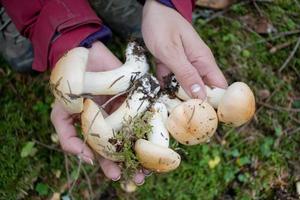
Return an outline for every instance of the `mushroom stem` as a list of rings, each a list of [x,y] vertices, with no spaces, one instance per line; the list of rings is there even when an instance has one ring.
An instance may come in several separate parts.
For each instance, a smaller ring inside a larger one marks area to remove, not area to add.
[[[168,117],[168,112],[166,106],[162,103],[156,102],[152,107],[153,115],[151,121],[148,123],[150,123],[152,127],[152,131],[147,135],[149,141],[154,144],[165,147],[168,147],[169,145],[169,134],[167,129],[166,128],[165,124]]]
[[[86,95],[113,95],[124,91],[128,89],[136,79],[138,79],[148,71],[149,67],[146,60],[146,57],[143,53],[143,48],[134,42],[128,44],[126,51],[126,60],[125,64],[118,68],[110,71],[100,72],[86,72],[86,70],[89,54],[89,50],[82,47],[78,47],[71,50],[57,62],[51,74],[50,81],[51,91],[57,99],[63,105],[65,109],[71,113],[81,113],[83,106],[83,97]]]
[[[105,119],[110,126],[116,131],[117,131],[122,127],[123,123],[123,121],[134,117],[143,112],[148,108],[150,104],[152,99],[155,98],[160,88],[159,84],[156,78],[150,75],[146,74],[138,80],[134,88],[127,98],[117,110],[110,115]]]
[[[205,87],[207,95],[207,99],[208,103],[214,107],[216,109],[217,109],[220,102],[222,98],[226,91],[225,89],[219,88],[217,87],[211,88],[205,85]],[[177,91],[176,96],[180,99],[184,100],[185,101],[191,99],[188,94],[184,91],[184,89],[180,86],[178,89],[178,93]]]
[[[152,131],[148,135],[148,141],[144,139],[138,139],[135,144],[135,150],[138,159],[142,166],[148,169],[153,170],[157,172],[167,172],[176,169],[179,165],[181,160],[179,154],[172,149],[168,148],[169,144],[169,134],[166,128],[165,123],[167,119],[167,111],[166,107],[163,103],[157,102],[150,108],[153,114],[151,121],[149,122],[152,126]]]
[[[182,103],[182,101],[177,98],[170,98],[169,95],[165,94],[164,94],[160,96],[158,100],[158,101],[163,103],[166,107],[168,112],[171,113],[171,112],[174,108]]]
[[[126,90],[132,85],[133,81],[138,79],[148,71],[149,67],[147,62],[146,57],[143,53],[142,47],[138,46],[133,42],[128,44],[126,51],[126,62],[120,67],[116,69],[110,71],[98,72],[85,72],[84,76],[84,80],[83,93],[86,93],[96,95],[112,95]]]

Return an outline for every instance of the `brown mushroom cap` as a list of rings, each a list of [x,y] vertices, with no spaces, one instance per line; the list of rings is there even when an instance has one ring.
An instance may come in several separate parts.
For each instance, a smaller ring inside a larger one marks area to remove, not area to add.
[[[84,73],[86,68],[88,57],[89,51],[85,48],[81,47],[77,47],[67,52],[64,56],[60,58],[52,72],[50,78],[50,83],[51,89],[53,93],[60,103],[62,103],[65,108],[71,113],[80,113],[83,108],[83,98],[77,96],[82,94],[84,78]]]
[[[186,145],[194,145],[202,143],[208,141],[211,136],[213,135],[217,128],[218,120],[217,115],[215,111],[212,106],[205,102],[199,99],[191,99],[186,101],[174,108],[169,117],[167,121],[167,127],[171,135],[179,142]]]
[[[255,112],[255,98],[251,90],[248,85],[242,82],[235,82],[228,87],[220,102],[218,106],[218,110],[217,111],[219,120],[223,122],[231,125],[236,127],[241,125],[245,123],[250,120],[253,116]]]
[[[140,139],[136,141],[135,146],[135,151],[138,159],[142,166],[150,170],[158,172],[167,172],[171,171],[175,169],[179,166],[181,159],[179,154],[173,150],[167,147],[160,146],[143,139]]]

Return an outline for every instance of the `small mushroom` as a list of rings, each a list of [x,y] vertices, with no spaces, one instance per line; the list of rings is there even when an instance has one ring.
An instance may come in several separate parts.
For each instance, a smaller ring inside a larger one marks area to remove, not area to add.
[[[167,123],[167,128],[172,136],[180,143],[186,145],[194,145],[209,141],[209,140],[213,135],[217,129],[218,121],[217,115],[215,111],[211,105],[206,102],[199,99],[191,99],[182,103],[174,108],[168,118]]]
[[[118,68],[110,71],[98,72],[86,72],[86,68],[89,54],[89,50],[82,47],[75,48],[66,53],[57,63],[51,74],[50,81],[50,86],[52,91],[55,96],[64,106],[70,113],[81,113],[83,106],[83,97],[91,95],[113,95],[125,91],[132,85],[132,81],[137,79],[147,72],[149,67],[146,60],[146,57],[143,53],[143,49],[134,42],[128,44],[126,51],[126,60],[125,64]]]
[[[148,140],[142,139],[137,140],[135,144],[135,151],[138,159],[142,166],[150,170],[158,172],[168,172],[175,169],[179,166],[181,160],[180,155],[173,150],[169,148],[169,134],[165,126],[165,123],[167,119],[167,110],[165,105],[161,103],[157,102],[152,106],[151,111],[154,113],[150,122],[152,129],[151,133],[147,135]]]
[[[218,90],[219,96],[215,100],[216,102],[220,102],[215,104],[218,105],[217,112],[219,120],[223,122],[231,125],[235,127],[241,126],[250,120],[253,116],[255,112],[255,98],[253,93],[247,84],[240,82],[235,82],[229,86],[226,90],[223,90],[223,95],[221,96]],[[208,97],[214,93],[214,88],[212,91],[208,92]],[[223,89],[218,89],[221,90]]]
[[[118,109],[108,116],[104,118],[100,108],[96,103],[89,99],[85,99],[83,111],[81,116],[82,128],[84,137],[87,139],[87,143],[99,154],[106,158],[114,161],[121,160],[120,156],[117,155],[116,149],[112,141],[114,138],[116,133],[122,128],[123,122],[138,115],[146,110],[149,106],[152,98],[154,98],[160,89],[158,81],[152,76],[146,74],[138,80],[136,82],[131,93],[129,94],[127,98]]]
[[[235,127],[240,126],[250,120],[253,116],[255,112],[255,98],[253,93],[247,84],[240,82],[235,82],[226,89],[218,88],[217,87],[213,88],[206,86],[207,98],[208,103],[212,105],[217,111],[219,121],[229,124]],[[181,86],[176,85],[177,89],[176,96],[182,100],[186,100],[191,99],[185,92]],[[174,82],[175,76],[173,76],[171,85],[175,85]]]

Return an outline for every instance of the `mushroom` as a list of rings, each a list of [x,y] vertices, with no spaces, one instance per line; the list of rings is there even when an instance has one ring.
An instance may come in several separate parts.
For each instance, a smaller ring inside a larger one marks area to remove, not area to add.
[[[151,132],[147,136],[148,140],[142,139],[138,139],[135,144],[134,148],[138,159],[142,166],[148,169],[158,172],[168,172],[175,169],[179,166],[181,160],[180,155],[173,150],[169,148],[169,134],[165,126],[165,124],[168,115],[166,106],[163,103],[157,102],[150,108],[153,114],[151,121],[149,123],[151,124],[152,128]]]
[[[217,111],[218,117],[220,121],[231,125],[235,127],[240,126],[250,120],[253,116],[255,112],[255,98],[253,93],[247,84],[240,82],[235,82],[226,89],[218,88],[217,87],[213,88],[206,86],[207,98],[208,103],[212,105]],[[169,83],[169,87],[176,87],[175,95],[179,98],[183,100],[188,100],[190,98],[176,80],[174,75]]]
[[[149,67],[146,60],[146,57],[143,53],[143,48],[134,42],[128,44],[126,51],[126,62],[120,67],[111,71],[97,72],[86,72],[87,63],[89,54],[89,50],[82,47],[75,48],[66,53],[56,64],[51,74],[50,81],[50,86],[54,95],[64,106],[70,113],[80,113],[83,108],[83,97],[91,95],[113,95],[127,90],[131,85],[133,81],[139,78],[148,71]]]
[[[118,109],[104,119],[101,110],[98,105],[89,99],[85,99],[83,111],[81,117],[82,126],[83,134],[86,139],[88,144],[98,153],[104,157],[113,161],[122,160],[118,155],[112,141],[115,137],[115,133],[122,128],[123,122],[138,115],[146,110],[149,106],[152,99],[156,97],[156,95],[160,89],[158,81],[152,76],[146,74],[134,83],[133,89],[129,94],[126,99]]]
[[[179,142],[186,145],[194,145],[199,144],[204,142],[208,142],[215,132],[217,128],[218,122],[217,114],[211,105],[206,102],[199,99],[191,99],[182,103],[174,108],[168,118],[167,123],[167,128],[172,136]]]

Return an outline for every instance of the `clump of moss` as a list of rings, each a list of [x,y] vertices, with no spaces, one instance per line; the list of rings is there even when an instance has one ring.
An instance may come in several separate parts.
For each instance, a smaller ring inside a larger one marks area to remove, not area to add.
[[[126,180],[130,180],[138,169],[139,169],[140,165],[134,151],[134,145],[137,140],[142,138],[146,139],[148,133],[150,133],[153,127],[149,123],[154,113],[147,111],[146,112],[133,118],[128,119],[124,122],[121,130],[117,132],[116,136],[110,139],[111,143],[116,146],[116,149],[119,155],[123,158],[123,162],[121,164],[122,172],[123,176],[122,177]]]

